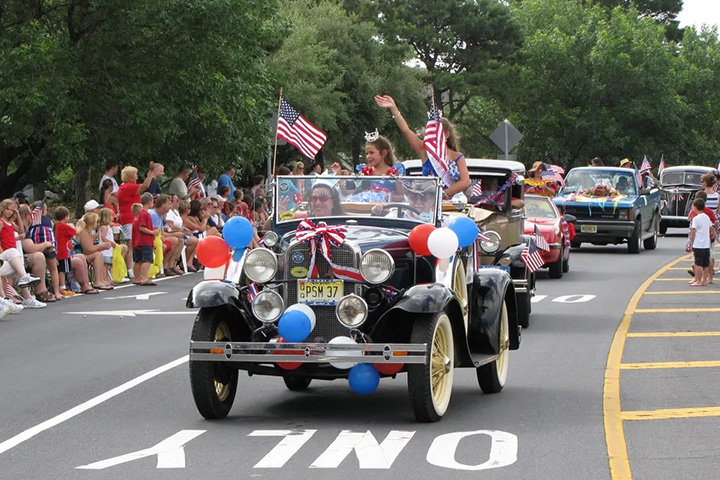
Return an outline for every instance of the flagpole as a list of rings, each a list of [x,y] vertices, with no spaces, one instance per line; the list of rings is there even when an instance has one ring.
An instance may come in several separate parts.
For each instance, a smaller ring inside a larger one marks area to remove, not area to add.
[[[283,89],[280,86],[279,98],[278,103],[277,116],[278,122],[276,122],[275,128],[274,149],[271,175],[275,176],[276,169],[276,165],[277,149],[278,143],[277,139],[278,137],[277,132],[277,128],[279,121],[282,96]]]

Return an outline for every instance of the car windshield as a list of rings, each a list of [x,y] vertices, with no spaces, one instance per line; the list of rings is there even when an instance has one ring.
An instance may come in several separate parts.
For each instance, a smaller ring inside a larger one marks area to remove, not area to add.
[[[345,217],[349,218],[370,217],[389,219],[400,219],[424,223],[435,223],[440,209],[439,194],[439,180],[434,177],[384,177],[362,176],[278,176],[276,187],[276,222],[281,223],[306,218],[324,218]]]
[[[607,170],[577,169],[569,172],[565,180],[566,184],[561,193],[571,193],[578,192],[582,190],[586,191],[592,189],[600,183],[613,188],[623,195],[635,195],[637,194],[633,177],[635,171],[629,170],[625,171]]]
[[[550,198],[539,196],[533,196],[527,195],[525,198],[525,212],[527,217],[534,218],[557,218],[557,213]]]
[[[691,185],[701,187],[701,176],[704,174],[700,172],[680,171],[673,171],[669,172],[663,172],[661,176],[661,185]]]

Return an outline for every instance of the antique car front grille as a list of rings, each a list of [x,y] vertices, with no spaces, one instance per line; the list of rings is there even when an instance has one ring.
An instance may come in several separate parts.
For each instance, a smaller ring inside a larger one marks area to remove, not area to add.
[[[661,213],[662,215],[671,216],[687,217],[691,209],[692,203],[694,199],[696,191],[685,189],[668,189],[663,192],[665,197],[666,202]]]
[[[289,274],[294,267],[301,267],[308,269],[310,265],[310,257],[309,244],[297,242],[288,249],[285,255],[285,279],[289,281],[285,290],[285,303],[289,306],[297,303],[297,278]],[[350,330],[341,324],[335,316],[335,306],[313,306],[316,316],[316,325],[307,341],[322,341],[326,342],[339,335],[347,336]],[[340,266],[358,268],[354,249],[346,243],[338,247],[331,247],[332,262]],[[324,257],[318,251],[315,261],[318,268],[318,278],[327,279],[335,278],[330,266]],[[362,295],[361,285],[344,281],[344,296],[353,293]]]
[[[604,208],[595,205],[571,206],[564,206],[564,213],[570,214],[580,219],[587,220],[598,219],[611,220],[619,218],[618,210],[612,201],[607,201]]]

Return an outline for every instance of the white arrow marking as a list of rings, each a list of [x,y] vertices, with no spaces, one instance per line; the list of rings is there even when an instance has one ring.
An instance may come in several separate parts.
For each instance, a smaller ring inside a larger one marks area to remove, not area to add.
[[[99,470],[151,456],[157,456],[157,469],[185,468],[185,462],[184,445],[191,440],[204,433],[207,430],[181,430],[181,431],[162,441],[152,447],[86,465],[76,467],[76,469],[90,469]]]
[[[163,311],[154,309],[152,310],[118,310],[98,311],[76,312],[63,312],[64,314],[81,315],[122,316],[134,317],[138,315],[196,315],[197,313],[191,310],[175,311]]]
[[[137,300],[148,300],[150,296],[166,294],[168,292],[149,292],[143,294],[123,296],[113,297],[108,297],[103,299],[105,300],[128,299],[133,298]]]
[[[253,468],[281,468],[310,439],[316,431],[314,428],[309,430],[255,430],[247,436],[270,437],[284,437],[271,451],[256,464]]]
[[[517,462],[518,442],[517,436],[508,432],[487,430],[456,432],[439,436],[434,439],[427,453],[426,459],[431,465],[459,470],[477,471],[503,467]],[[456,449],[463,438],[475,435],[485,435],[490,436],[492,441],[489,458],[483,463],[475,465],[468,465],[460,463],[455,460]]]
[[[537,303],[544,299],[548,297],[548,295],[535,295],[531,298],[531,302],[533,303]]]

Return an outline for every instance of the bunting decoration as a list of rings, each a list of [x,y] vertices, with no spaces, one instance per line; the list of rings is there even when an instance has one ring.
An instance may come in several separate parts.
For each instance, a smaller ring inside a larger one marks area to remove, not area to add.
[[[348,280],[363,281],[362,274],[356,269],[337,265],[332,262],[331,248],[340,246],[344,244],[345,238],[346,227],[342,226],[328,226],[323,222],[316,224],[309,219],[304,219],[299,223],[296,233],[296,239],[301,242],[309,244],[310,250],[310,264],[308,270],[308,278],[318,278],[318,271],[315,259],[319,245],[319,250],[330,266],[336,278]]]

